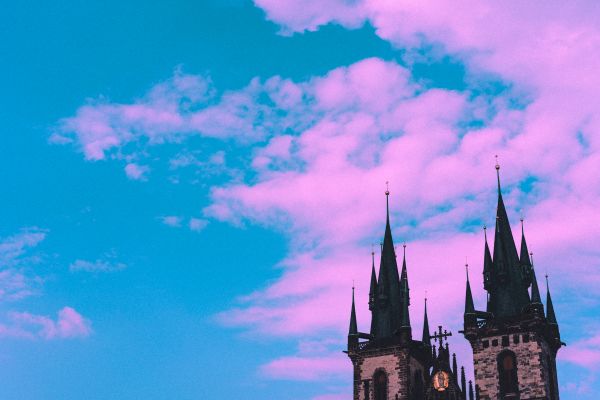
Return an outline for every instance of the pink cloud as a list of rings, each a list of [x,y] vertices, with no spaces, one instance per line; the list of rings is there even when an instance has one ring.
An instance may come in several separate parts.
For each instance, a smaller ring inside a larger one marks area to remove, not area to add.
[[[99,259],[94,261],[90,261],[78,259],[72,263],[69,267],[70,271],[75,272],[79,271],[96,272],[113,272],[122,270],[127,267],[124,263],[118,262],[114,262],[113,260]]]
[[[225,93],[216,104],[204,105],[194,112],[173,108],[170,96],[152,94],[132,105],[93,104],[80,108],[75,117],[67,120],[61,134],[77,138],[88,159],[99,159],[125,143],[173,141],[182,140],[182,132],[222,138],[234,137],[245,145],[252,144],[252,182],[236,179],[211,189],[211,204],[204,212],[210,217],[235,223],[247,220],[281,231],[290,237],[290,254],[280,263],[281,277],[245,297],[218,317],[225,323],[269,334],[299,338],[308,335],[342,336],[347,328],[350,280],[356,279],[360,329],[367,330],[366,287],[370,270],[369,243],[377,243],[383,232],[383,182],[391,181],[391,209],[396,241],[408,240],[413,326],[418,333],[424,290],[430,290],[431,318],[456,330],[464,291],[463,257],[469,257],[477,302],[482,305],[481,270],[483,243],[477,224],[493,225],[495,200],[494,154],[500,155],[505,196],[514,228],[522,211],[526,217],[528,242],[535,254],[536,266],[557,276],[554,295],[559,309],[566,289],[595,287],[600,280],[600,254],[593,239],[600,236],[599,203],[600,98],[600,69],[598,11],[579,1],[568,6],[545,3],[492,4],[470,1],[448,3],[375,0],[354,2],[338,1],[256,0],[268,18],[281,24],[285,32],[312,30],[331,22],[353,28],[368,20],[381,38],[413,50],[432,43],[465,63],[470,80],[485,80],[490,74],[511,88],[496,97],[479,99],[472,93],[429,88],[411,81],[408,68],[373,58],[335,69],[324,75],[298,83],[274,77],[264,82],[254,79],[241,91]],[[286,365],[314,363],[315,368],[336,370],[336,363],[299,355],[284,358],[264,369],[274,376]],[[570,361],[588,353],[590,365],[596,358],[585,343],[565,355]],[[258,94],[267,94],[276,107],[260,103]],[[533,189],[525,194],[519,184],[530,182]],[[166,92],[179,97],[179,89]],[[407,61],[419,54],[408,52]],[[286,114],[278,118],[273,108]],[[516,97],[523,104],[511,105]],[[469,124],[473,118],[484,124]]]
[[[260,370],[265,376],[274,379],[309,381],[322,380],[331,379],[332,376],[350,376],[352,368],[347,358],[344,354],[331,354],[327,356],[315,357],[284,357],[276,359],[262,366]]]
[[[12,337],[33,339],[38,338],[47,340],[83,337],[89,336],[92,331],[90,322],[69,306],[60,309],[56,320],[44,315],[37,315],[26,312],[13,312],[8,315],[12,325],[0,324],[0,335]]]
[[[41,283],[41,278],[34,273],[32,267],[39,263],[41,258],[38,254],[32,252],[46,237],[47,231],[37,228],[25,228],[18,233],[4,238],[0,238],[0,300],[9,301],[17,301],[36,294]]]
[[[135,180],[146,180],[146,175],[151,169],[147,166],[141,165],[134,163],[130,163],[125,166],[125,172],[128,178]]]
[[[592,369],[597,366],[600,361],[600,335],[596,335],[589,338],[581,340],[570,344],[559,353],[559,360],[564,361]]]

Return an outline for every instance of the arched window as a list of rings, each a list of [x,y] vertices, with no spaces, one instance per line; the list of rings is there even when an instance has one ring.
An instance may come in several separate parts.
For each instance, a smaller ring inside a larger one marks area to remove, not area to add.
[[[375,374],[373,378],[374,386],[374,400],[387,400],[388,382],[387,375],[384,370],[378,370]]]
[[[500,399],[519,399],[519,389],[516,357],[514,353],[510,351],[502,351],[498,357],[498,369],[500,388]]]

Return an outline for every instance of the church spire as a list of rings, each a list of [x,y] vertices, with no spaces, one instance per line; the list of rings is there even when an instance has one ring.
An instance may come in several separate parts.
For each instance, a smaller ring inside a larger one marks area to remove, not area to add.
[[[529,252],[524,233],[524,220],[522,217],[520,220],[521,224],[522,236],[521,240],[520,259],[521,265],[526,266],[532,266],[531,262],[529,258],[530,252]]]
[[[400,283],[400,290],[402,298],[401,301],[402,306],[401,315],[401,328],[410,328],[410,321],[409,308],[410,302],[406,263],[406,245],[404,242],[403,247],[403,264]]]
[[[427,298],[425,297],[424,317],[423,328],[422,341],[424,345],[431,347],[431,340],[429,327],[427,309]]]
[[[402,311],[401,328],[406,328],[410,329],[411,328],[410,324],[409,307],[409,295],[407,287],[406,289],[402,291],[403,296],[402,307]]]
[[[352,288],[352,300],[350,320],[349,326],[348,337],[348,350],[354,349],[358,347],[358,337],[359,339],[357,324],[354,295],[354,285]]]
[[[500,166],[496,162],[496,168],[498,183],[498,198],[496,218],[496,226],[494,242],[492,286],[488,291],[490,295],[490,307],[489,311],[497,317],[506,317],[518,315],[530,302],[528,290],[528,280],[523,271],[520,263],[502,195],[499,172]]]
[[[540,307],[542,303],[536,276],[535,273],[535,269],[533,265],[533,253],[530,253],[531,259],[531,264],[530,262],[531,268],[531,304],[534,305],[540,305]]]
[[[558,325],[553,305],[550,293],[548,279],[548,275],[546,275],[547,295],[547,311],[546,315],[547,321],[550,324]]]
[[[401,290],[398,268],[391,230],[389,203],[389,189],[386,188],[386,224],[381,253],[381,260],[377,282],[378,293],[377,304],[377,334],[380,338],[393,336],[398,331],[402,325],[402,303],[404,297]]]
[[[354,290],[355,290],[353,285],[352,290],[352,299],[351,312],[349,328],[349,335],[357,335],[358,333],[356,314],[355,307]]]
[[[377,280],[375,268],[375,263],[374,252],[372,249],[371,253],[372,257],[372,265],[370,286],[369,295],[369,309],[371,312],[371,323],[370,334],[374,337],[376,336],[378,311],[377,308]]]
[[[466,265],[465,263],[467,281],[466,284],[465,308],[464,312],[465,316],[470,315],[475,315],[475,310],[469,278],[468,271],[468,262]]]
[[[490,291],[492,288],[494,281],[493,268],[493,264],[491,255],[487,239],[487,228],[484,224],[484,239],[485,243],[484,248],[484,266],[483,270],[484,280],[484,286],[485,290]]]
[[[474,397],[474,395],[472,381],[469,381],[469,400],[475,400]]]
[[[464,400],[466,400],[467,389],[466,384],[466,379],[464,366],[461,366],[461,398]]]

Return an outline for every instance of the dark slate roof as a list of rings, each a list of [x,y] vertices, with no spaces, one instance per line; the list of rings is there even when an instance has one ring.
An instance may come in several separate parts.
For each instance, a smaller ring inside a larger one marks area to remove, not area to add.
[[[469,278],[467,273],[466,291],[465,300],[465,309],[464,313],[467,314],[475,314],[475,310],[474,303],[470,286]]]
[[[354,288],[352,288],[352,301],[351,312],[349,328],[349,335],[357,335],[358,333],[357,322],[355,308],[354,292]]]
[[[496,166],[498,177],[498,198],[492,267],[493,271],[492,281],[485,286],[490,294],[488,310],[498,317],[509,317],[519,315],[530,302],[528,290],[528,283],[519,259],[503,199],[500,185],[499,172],[499,166]]]
[[[557,321],[552,301],[550,292],[549,287],[547,276],[546,275],[547,287],[547,305],[546,303],[547,310],[546,314],[547,322],[551,324],[557,324]]]
[[[425,299],[424,318],[423,328],[422,341],[425,345],[430,346],[431,346],[430,328],[429,327],[427,309],[427,299]]]
[[[382,249],[379,276],[377,280],[378,292],[377,329],[376,328],[378,338],[393,336],[402,325],[403,313],[402,309],[403,295],[401,288],[394,246],[391,229],[389,211],[389,192],[386,192],[386,224]]]

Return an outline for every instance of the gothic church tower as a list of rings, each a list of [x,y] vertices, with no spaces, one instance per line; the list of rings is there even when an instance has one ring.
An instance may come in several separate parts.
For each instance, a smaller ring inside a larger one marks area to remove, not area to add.
[[[389,218],[389,191],[386,191],[387,213],[384,239],[381,251],[379,274],[376,276],[374,257],[373,253],[369,299],[369,308],[372,314],[370,333],[359,333],[357,329],[356,317],[353,297],[348,339],[348,354],[354,367],[354,400],[420,400],[424,398],[426,381],[432,361],[432,350],[427,332],[427,342],[413,340],[409,312],[409,288],[405,254],[403,260],[401,273],[399,275]],[[359,338],[368,340],[359,342]]]
[[[492,258],[485,235],[483,274],[487,300],[486,311],[476,311],[473,300],[469,281],[467,277],[463,335],[470,342],[473,352],[476,389],[476,398],[483,400],[509,399],[532,400],[559,400],[556,370],[556,355],[562,344],[549,289],[547,293],[546,314],[542,304],[535,271],[522,228],[520,255],[517,251],[501,192],[499,172],[500,166],[496,165],[498,180],[498,197],[493,254]]]

